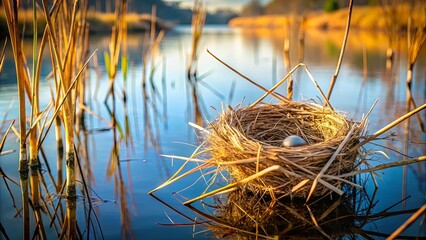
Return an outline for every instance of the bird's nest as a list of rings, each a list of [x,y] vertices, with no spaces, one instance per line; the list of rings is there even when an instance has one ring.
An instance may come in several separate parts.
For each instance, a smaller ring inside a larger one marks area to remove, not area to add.
[[[315,188],[311,196],[320,196],[334,191],[340,193],[341,185],[349,180],[338,176],[353,170],[356,166],[359,149],[357,145],[363,134],[363,125],[349,120],[343,115],[327,107],[305,102],[286,101],[276,104],[263,104],[252,107],[236,109],[224,112],[213,122],[208,125],[206,137],[206,148],[210,156],[208,162],[228,171],[233,182],[243,184],[253,191],[263,190],[272,193],[288,196],[306,198],[309,194],[310,190]],[[305,145],[290,147],[283,146],[283,140],[290,135],[296,135],[301,137],[306,141]]]
[[[426,108],[425,104],[407,113],[371,135],[367,135],[365,127],[367,119],[375,104],[370,109],[360,122],[350,120],[343,114],[333,109],[330,103],[305,65],[300,63],[269,91],[255,83],[253,84],[266,91],[264,95],[248,107],[238,107],[234,109],[225,110],[212,122],[205,128],[193,124],[204,133],[204,142],[198,146],[190,157],[184,157],[164,155],[168,157],[185,160],[185,164],[168,180],[150,192],[156,191],[191,174],[199,171],[203,172],[202,179],[207,180],[207,188],[204,193],[184,203],[189,204],[213,195],[234,191],[242,188],[255,193],[260,192],[269,196],[273,199],[286,197],[302,199],[307,201],[312,197],[318,197],[333,193],[344,195],[343,185],[350,185],[361,188],[352,178],[360,173],[370,173],[387,168],[409,164],[426,160],[425,156],[397,162],[384,164],[371,168],[366,160],[367,153],[363,146],[406,119]],[[293,101],[274,92],[278,86],[283,83],[298,67],[303,67],[325,102],[325,106],[311,102],[301,101]],[[269,104],[259,104],[268,94],[277,99],[279,103]],[[306,144],[289,146],[287,141],[289,136]],[[188,162],[197,162],[201,164],[188,171],[182,172]],[[212,190],[213,185],[218,187],[216,179],[225,179],[225,185]],[[204,173],[213,173],[211,179]],[[366,168],[359,168],[360,164],[365,164]],[[229,179],[225,174],[229,172]]]

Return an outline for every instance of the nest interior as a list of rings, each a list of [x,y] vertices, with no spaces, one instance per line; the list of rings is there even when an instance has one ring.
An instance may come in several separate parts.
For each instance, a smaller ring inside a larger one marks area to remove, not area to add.
[[[217,166],[223,168],[230,173],[232,180],[239,181],[255,174],[262,170],[275,165],[279,166],[286,171],[272,171],[247,183],[248,187],[255,191],[261,189],[295,197],[306,197],[312,185],[308,184],[292,193],[293,188],[302,181],[308,179],[312,180],[321,170],[348,134],[355,122],[348,120],[345,116],[325,107],[312,103],[288,101],[275,104],[263,104],[250,108],[241,108],[228,111],[222,114],[213,122],[209,124],[209,133],[206,140],[211,156],[210,160]],[[352,171],[357,155],[357,149],[353,148],[359,141],[362,130],[358,128],[351,134],[350,138],[326,172],[327,175],[336,175]],[[283,140],[289,135],[297,135],[303,138],[308,144],[295,147],[282,147]],[[319,184],[312,196],[322,196],[331,190]],[[328,179],[327,182],[340,189],[342,182],[337,180]]]

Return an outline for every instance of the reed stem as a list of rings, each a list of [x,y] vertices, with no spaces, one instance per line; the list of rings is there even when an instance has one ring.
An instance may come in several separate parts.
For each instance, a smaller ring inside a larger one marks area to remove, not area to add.
[[[23,239],[30,239],[29,201],[28,182],[29,173],[26,140],[26,106],[25,93],[28,89],[24,88],[28,85],[28,77],[26,73],[23,59],[24,55],[23,50],[21,47],[21,42],[19,28],[17,18],[18,20],[19,6],[20,2],[16,0],[12,0],[12,6],[9,0],[2,0],[4,12],[5,12],[8,29],[15,62],[15,68],[17,76],[19,111],[19,138],[20,142],[19,159],[19,166],[18,170],[20,174],[21,197],[22,199],[23,225]]]
[[[343,40],[339,57],[335,72],[331,80],[328,91],[326,96],[328,100],[330,99],[331,95],[333,89],[339,73],[344,54],[347,42],[348,34],[349,36],[350,25],[352,13],[353,4],[353,0],[350,0],[348,8],[348,14],[346,26],[345,30],[345,34]]]

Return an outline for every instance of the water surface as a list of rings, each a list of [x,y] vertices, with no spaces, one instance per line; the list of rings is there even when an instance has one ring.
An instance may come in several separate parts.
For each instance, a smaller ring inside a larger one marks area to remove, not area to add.
[[[108,127],[104,122],[92,115],[86,114],[85,120],[88,131],[82,144],[88,152],[93,177],[90,184],[95,194],[96,212],[104,237],[108,239],[116,239],[123,235],[124,229],[119,222],[124,218],[130,221],[129,227],[138,239],[203,239],[215,236],[202,226],[162,226],[161,224],[187,224],[191,222],[146,193],[165,181],[183,162],[162,157],[161,153],[189,157],[199,142],[194,130],[187,123],[196,121],[194,108],[198,105],[204,120],[213,121],[224,105],[235,106],[239,104],[246,106],[259,98],[263,92],[234,73],[206,53],[208,49],[237,70],[266,88],[270,88],[286,74],[283,59],[283,48],[284,33],[280,31],[240,30],[230,29],[224,26],[210,26],[205,29],[199,53],[198,76],[202,76],[196,87],[198,102],[194,104],[192,94],[194,90],[188,84],[185,71],[191,43],[190,27],[179,27],[167,33],[162,43],[158,69],[152,77],[158,95],[148,90],[149,102],[144,102],[142,87],[142,56],[143,34],[131,34],[128,42],[130,62],[128,80],[124,82],[120,70],[117,75],[116,88],[118,99],[125,83],[128,94],[127,108],[130,125],[132,144],[121,143],[120,154],[122,176],[107,177],[107,168],[113,144],[111,131],[95,131]],[[378,103],[371,114],[368,132],[372,133],[405,113],[405,98],[406,42],[401,42],[401,51],[391,73],[385,69],[387,43],[384,34],[352,31],[338,79],[331,97],[332,105],[352,119],[360,120],[378,98]],[[303,61],[308,67],[325,93],[337,62],[343,32],[309,31],[306,35]],[[87,99],[87,106],[108,122],[110,117],[103,102],[108,86],[108,79],[102,57],[108,46],[109,36],[92,36],[91,50],[98,49],[99,68],[92,64],[89,71]],[[380,212],[403,199],[403,169],[399,167],[378,172],[378,188],[375,198],[374,212]],[[199,216],[180,204],[186,199],[199,195],[206,187],[202,181],[180,193],[201,175],[195,174],[157,192],[156,196],[194,219]],[[0,82],[0,118],[7,114],[7,120],[18,117],[15,78],[12,55],[9,48]],[[406,189],[405,196],[410,196],[405,202],[405,209],[418,208],[426,202],[425,164],[407,166]],[[1,191],[0,221],[12,239],[21,238],[21,218],[17,217],[11,199],[2,182]],[[294,100],[314,100],[321,103],[322,98],[303,70],[295,74]],[[418,106],[424,103],[426,94],[425,62],[426,50],[424,46],[416,65],[413,81],[413,96]],[[425,155],[426,134],[420,132],[416,118],[411,118],[408,156],[413,157]],[[390,234],[411,215],[405,214],[378,220],[364,226],[365,230]],[[369,163],[374,166],[380,163],[402,160],[402,156],[396,152],[373,145],[367,145],[368,150],[377,152]],[[0,157],[1,169],[11,178],[18,182],[18,152]],[[379,143],[400,152],[404,151],[404,129],[402,124],[392,130],[397,136]],[[54,134],[52,130],[43,146],[55,179],[57,176]],[[49,88],[53,85],[52,80],[42,80],[40,88],[42,98],[41,105],[46,106],[50,100]],[[290,54],[292,67],[299,62],[297,51],[297,33],[292,31]],[[426,235],[426,229],[418,220],[403,234],[409,236]],[[10,134],[4,150],[18,150],[17,136]],[[125,111],[122,101],[117,101],[117,120],[124,125]],[[85,220],[84,205],[82,200],[78,207],[80,228],[84,229]],[[373,194],[374,186],[371,177],[363,176],[367,193]],[[19,187],[10,185],[18,207],[20,203]],[[404,209],[404,204],[398,204],[390,210],[395,211]],[[48,75],[50,67],[45,66],[42,72],[43,78]],[[31,41],[25,41],[25,48],[31,51]],[[285,94],[286,85],[279,88],[280,93]],[[123,216],[119,215],[123,207],[127,203]],[[47,230],[53,239],[54,230]],[[49,64],[50,60],[46,57],[43,64]],[[425,111],[419,113],[425,121]],[[265,102],[275,102],[270,97]],[[120,194],[120,187],[126,191]]]

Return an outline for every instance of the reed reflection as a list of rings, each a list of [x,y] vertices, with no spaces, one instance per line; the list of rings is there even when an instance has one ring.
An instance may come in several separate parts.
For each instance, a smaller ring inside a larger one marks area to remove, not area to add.
[[[266,194],[262,192],[254,192],[241,188],[226,194],[216,197],[211,201],[204,201],[197,207],[187,204],[188,211],[176,208],[156,196],[152,195],[156,200],[188,221],[187,223],[161,223],[162,226],[177,227],[192,226],[195,234],[224,239],[337,239],[345,238],[350,239],[364,238],[371,239],[390,236],[392,234],[370,229],[375,222],[387,218],[400,217],[418,212],[421,208],[401,210],[394,210],[402,201],[397,202],[382,210],[377,209],[376,190],[370,194],[363,189],[348,187],[346,196],[325,196],[316,199],[307,205],[304,200],[275,199],[273,195]],[[398,235],[402,238],[410,239],[410,236]]]

